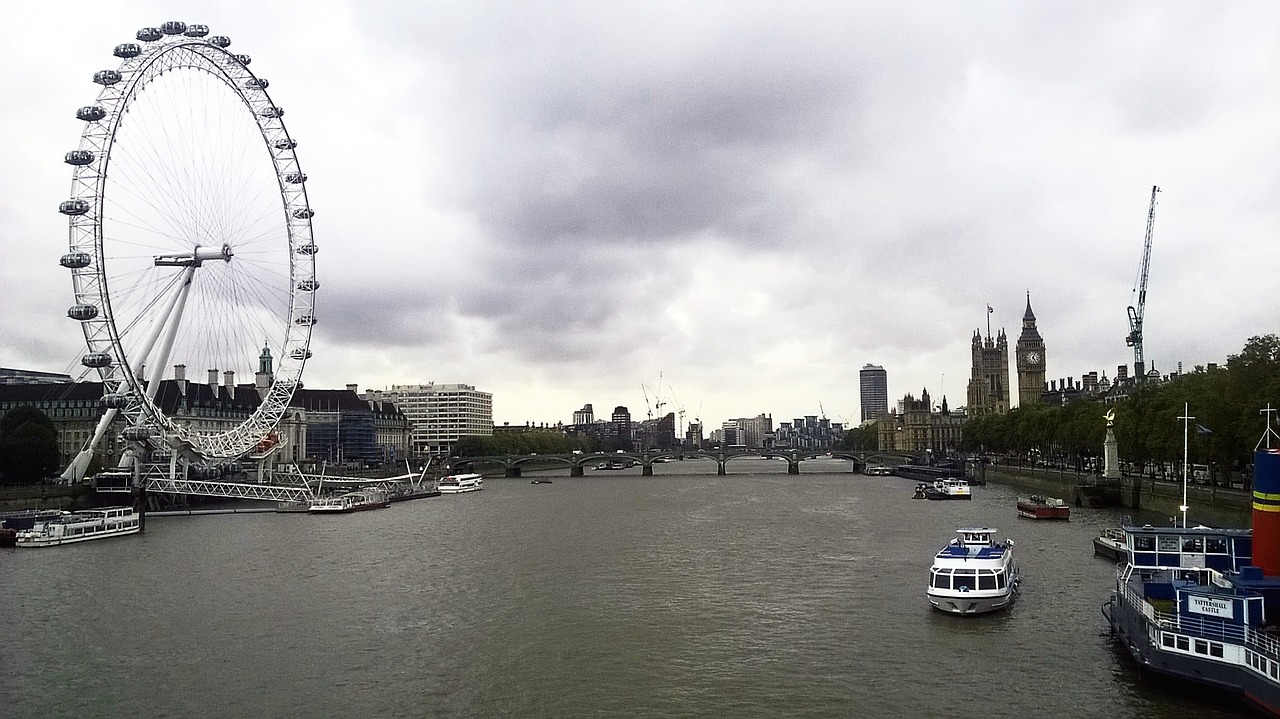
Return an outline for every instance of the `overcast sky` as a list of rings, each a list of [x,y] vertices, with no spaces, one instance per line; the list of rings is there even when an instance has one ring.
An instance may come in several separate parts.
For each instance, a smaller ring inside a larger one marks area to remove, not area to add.
[[[84,337],[65,313],[72,300],[70,277],[56,260],[67,249],[67,221],[56,208],[68,195],[71,173],[61,156],[80,142],[75,110],[97,96],[92,73],[119,65],[110,50],[142,27],[173,19],[208,25],[254,59],[251,69],[269,79],[307,174],[321,285],[308,388],[462,382],[493,393],[495,422],[566,422],[586,402],[604,416],[617,404],[645,416],[644,384],[714,428],[725,419],[767,413],[777,422],[814,414],[858,422],[858,371],[867,362],[886,367],[891,401],[922,391],[965,405],[972,333],[988,321],[1016,339],[1029,290],[1053,380],[1131,363],[1126,307],[1134,301],[1151,187],[1159,184],[1145,329],[1147,360],[1163,373],[1227,359],[1251,336],[1276,332],[1280,251],[1280,4],[1272,2],[593,2],[173,1],[57,2],[0,4],[0,242],[0,366],[79,374]]]

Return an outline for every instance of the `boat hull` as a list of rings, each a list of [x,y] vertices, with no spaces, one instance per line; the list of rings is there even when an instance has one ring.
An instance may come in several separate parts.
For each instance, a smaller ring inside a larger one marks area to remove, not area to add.
[[[1007,608],[1014,600],[1017,591],[1011,590],[997,595],[976,596],[976,592],[943,594],[932,592],[927,593],[928,599],[933,607],[944,612],[959,615],[972,615],[989,613]]]
[[[1189,652],[1168,650],[1159,645],[1162,629],[1149,621],[1140,609],[1127,601],[1118,591],[1106,606],[1113,637],[1132,659],[1142,667],[1172,678],[1191,681],[1216,688],[1236,695],[1241,699],[1272,716],[1280,717],[1280,682],[1270,679],[1262,670]],[[1269,668],[1278,662],[1257,654],[1262,662],[1270,662]],[[1193,647],[1195,639],[1190,637]]]
[[[1093,540],[1095,554],[1111,559],[1118,562],[1127,560],[1127,549],[1122,545],[1118,545],[1113,542],[1106,541],[1102,538],[1098,537]]]
[[[925,491],[925,498],[931,500],[972,500],[972,494],[952,494],[930,489]]]
[[[1054,507],[1035,505],[1026,505],[1018,504],[1018,510],[1019,516],[1025,518],[1041,520],[1069,520],[1070,516],[1070,508],[1065,506],[1061,507]]]
[[[138,526],[104,530],[75,536],[63,537],[34,537],[25,535],[21,533],[16,537],[15,546],[21,548],[39,548],[63,545],[137,534],[142,530]]]

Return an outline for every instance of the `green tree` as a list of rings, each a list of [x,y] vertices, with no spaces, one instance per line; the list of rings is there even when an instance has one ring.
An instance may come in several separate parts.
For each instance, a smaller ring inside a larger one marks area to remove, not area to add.
[[[1109,406],[1116,410],[1115,432],[1121,456],[1127,461],[1173,463],[1182,461],[1185,425],[1177,419],[1189,410],[1195,422],[1186,438],[1189,461],[1238,471],[1251,462],[1251,452],[1264,427],[1259,411],[1266,406],[1280,409],[1280,336],[1268,335],[1250,338],[1240,353],[1229,357],[1225,367],[1201,367],[1170,382],[1140,386],[1126,399]],[[971,418],[965,425],[963,446],[966,450],[1025,453],[1034,450],[1062,458],[1100,456],[1105,433],[1101,404],[1091,400],[1080,400],[1062,407],[1022,407],[1005,414]]]
[[[58,464],[57,431],[52,421],[35,406],[21,406],[8,411],[0,420],[0,466],[6,484],[38,483],[54,475]]]
[[[845,449],[856,451],[874,451],[879,449],[879,436],[877,423],[872,423],[847,430],[843,442]]]

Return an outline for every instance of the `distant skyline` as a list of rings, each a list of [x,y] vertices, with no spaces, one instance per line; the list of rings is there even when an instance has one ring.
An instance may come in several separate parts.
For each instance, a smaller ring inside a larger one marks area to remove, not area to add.
[[[1125,307],[1133,303],[1151,186],[1160,185],[1145,322],[1146,362],[1162,373],[1224,360],[1252,336],[1277,332],[1274,269],[1280,265],[1280,132],[1280,5],[1270,2],[992,3],[740,2],[493,3],[403,5],[382,0],[195,4],[137,0],[108,3],[74,1],[0,6],[0,120],[6,159],[1,163],[0,366],[80,375],[83,338],[65,312],[73,301],[70,279],[57,260],[67,247],[67,221],[57,210],[72,177],[62,155],[80,142],[75,110],[97,97],[92,73],[119,65],[110,51],[142,27],[173,19],[207,24],[245,53],[287,116],[316,216],[318,322],[303,382],[309,387],[383,389],[395,384],[467,383],[494,395],[494,423],[567,423],[584,403],[645,414],[644,386],[698,414],[707,426],[764,412],[782,421],[813,414],[858,424],[860,367],[871,362],[887,369],[890,405],[908,393],[965,405],[972,331],[988,327],[1016,338],[1028,290],[1046,346],[1050,381],[1132,363]]]

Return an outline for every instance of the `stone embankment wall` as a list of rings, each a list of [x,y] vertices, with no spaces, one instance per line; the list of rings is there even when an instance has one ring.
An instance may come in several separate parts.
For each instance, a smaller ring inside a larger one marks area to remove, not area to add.
[[[53,509],[72,510],[91,506],[93,494],[92,489],[89,485],[41,485],[23,486],[0,489],[0,511],[13,511],[29,509]]]
[[[1096,487],[1102,480],[1095,474],[1061,470],[987,466],[985,470],[985,481],[1024,488],[1032,492],[1060,498],[1076,506],[1087,505],[1089,496],[1097,493]],[[1144,520],[1156,524],[1150,517],[1169,518],[1182,515],[1179,508],[1182,504],[1182,483],[1159,481],[1144,477],[1123,476],[1117,486],[1104,493],[1113,500],[1107,504],[1133,510],[1136,519],[1140,513]],[[1218,526],[1251,527],[1252,497],[1250,491],[1192,484],[1187,487],[1188,522]]]

